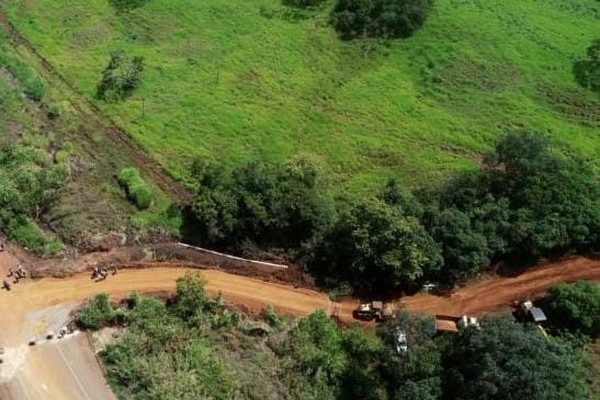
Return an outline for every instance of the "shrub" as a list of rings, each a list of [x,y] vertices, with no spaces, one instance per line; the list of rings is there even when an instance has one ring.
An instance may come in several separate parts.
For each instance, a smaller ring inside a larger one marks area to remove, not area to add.
[[[268,307],[263,310],[263,317],[266,323],[273,328],[277,330],[280,330],[283,326],[283,319],[277,314],[272,305],[269,305]]]
[[[141,84],[141,77],[144,67],[143,57],[134,57],[130,60],[122,51],[115,51],[111,53],[111,57],[107,66],[103,72],[101,79],[97,87],[96,93],[98,98],[107,101],[118,101],[123,100],[131,95],[136,88]]]
[[[573,66],[573,71],[576,81],[583,87],[600,93],[600,39],[595,39],[587,49],[586,53],[587,58],[576,61]]]
[[[80,313],[78,321],[84,328],[96,330],[114,323],[117,322],[117,318],[121,320],[122,316],[119,317],[116,311],[110,306],[108,295],[103,293],[92,298],[87,306]]]
[[[0,67],[6,68],[20,83],[26,96],[35,101],[41,101],[46,93],[46,85],[43,79],[37,75],[35,71],[26,64],[20,60],[9,56],[7,52],[0,51]]]
[[[125,190],[130,201],[131,201],[136,205],[138,209],[143,210],[148,209],[152,204],[153,198],[153,194],[145,181],[141,178],[137,169],[132,167],[122,169],[118,177],[118,180],[120,184]]]
[[[404,38],[409,37],[423,25],[433,2],[432,0],[338,0],[331,17],[332,24],[343,39],[364,38]]]

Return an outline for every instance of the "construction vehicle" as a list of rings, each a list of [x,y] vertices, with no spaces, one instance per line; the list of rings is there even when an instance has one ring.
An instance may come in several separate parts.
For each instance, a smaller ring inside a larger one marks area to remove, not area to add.
[[[515,315],[518,319],[527,320],[534,323],[538,325],[546,321],[547,321],[547,317],[541,308],[535,307],[531,300],[526,300],[528,301],[516,302],[514,303],[515,309]]]
[[[448,315],[436,315],[436,330],[442,332],[453,332],[455,333],[460,331],[471,327],[480,330],[481,328],[478,321],[476,317],[470,317],[466,315],[459,317]]]
[[[355,319],[364,320],[370,321],[374,319],[379,322],[391,318],[393,315],[393,305],[382,301],[373,301],[366,303],[361,303],[353,312],[353,316]]]
[[[463,315],[457,320],[456,324],[458,329],[465,329],[471,327],[480,330],[481,328],[476,317],[468,317],[467,315]]]

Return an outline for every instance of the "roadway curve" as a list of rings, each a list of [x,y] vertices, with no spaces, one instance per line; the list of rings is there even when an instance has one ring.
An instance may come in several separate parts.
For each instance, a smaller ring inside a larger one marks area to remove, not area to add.
[[[47,343],[31,348],[24,345],[30,334],[42,335],[48,325],[49,315],[58,314],[97,293],[106,292],[117,299],[132,291],[144,293],[172,292],[175,287],[175,280],[191,269],[187,268],[154,268],[138,270],[124,270],[100,283],[93,282],[87,274],[79,274],[67,279],[47,278],[35,281],[27,281],[14,286],[11,292],[0,292],[0,313],[3,317],[0,339],[15,359],[3,364],[0,376],[9,382],[0,389],[0,398],[29,399],[70,399],[75,398],[114,399],[107,386],[85,334],[67,341]],[[433,314],[459,315],[463,314],[478,315],[507,308],[514,300],[529,298],[543,293],[549,286],[561,282],[572,282],[583,279],[600,281],[600,261],[583,258],[572,258],[561,262],[548,264],[512,278],[491,277],[457,290],[445,297],[423,294],[403,298],[398,302],[412,311]],[[310,290],[268,282],[215,270],[203,270],[209,293],[222,292],[226,301],[239,306],[249,312],[257,312],[270,303],[282,313],[293,315],[305,315],[317,309],[332,311],[333,305],[325,294]],[[352,321],[351,313],[358,301],[348,299],[340,306],[340,318],[344,321]],[[7,253],[1,253],[0,258],[0,272],[4,272],[18,261]],[[6,368],[14,368],[12,374]]]

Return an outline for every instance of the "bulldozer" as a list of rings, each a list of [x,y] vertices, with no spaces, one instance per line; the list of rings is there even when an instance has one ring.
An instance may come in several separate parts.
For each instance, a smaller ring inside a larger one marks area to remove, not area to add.
[[[381,301],[371,301],[373,302],[361,303],[353,312],[353,317],[356,319],[369,321],[374,320],[378,322],[388,319],[392,317],[394,309],[392,304]]]

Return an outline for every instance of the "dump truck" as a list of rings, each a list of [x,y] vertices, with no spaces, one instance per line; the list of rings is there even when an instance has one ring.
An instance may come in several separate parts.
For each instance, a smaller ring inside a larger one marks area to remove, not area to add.
[[[394,309],[392,304],[381,301],[371,301],[373,302],[361,303],[353,312],[353,316],[355,319],[371,321],[371,320],[382,321],[388,319],[392,317]]]

